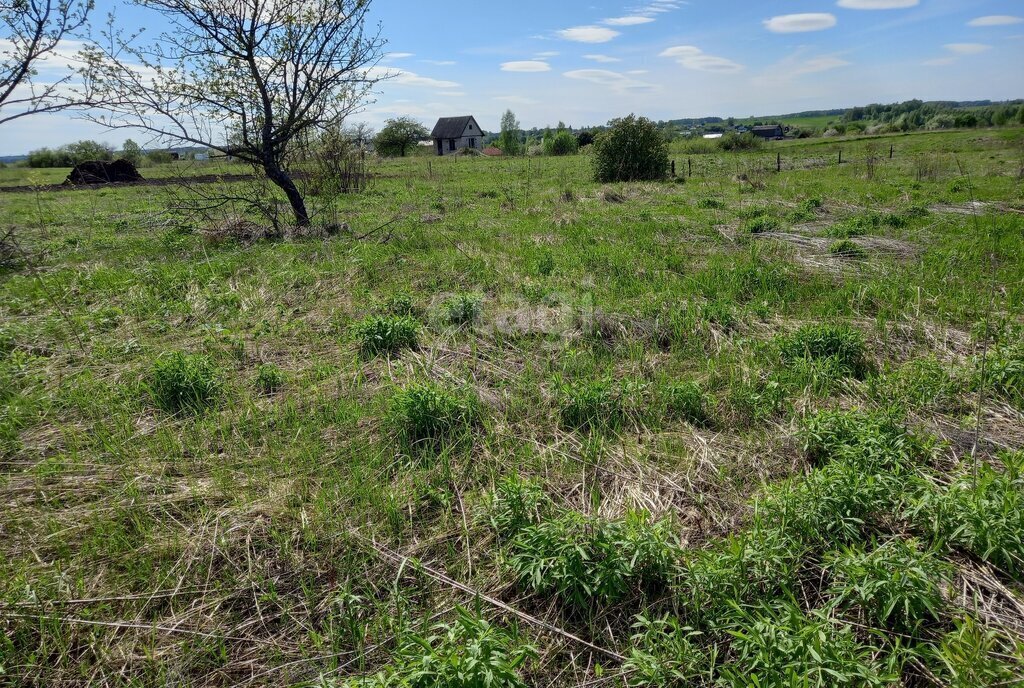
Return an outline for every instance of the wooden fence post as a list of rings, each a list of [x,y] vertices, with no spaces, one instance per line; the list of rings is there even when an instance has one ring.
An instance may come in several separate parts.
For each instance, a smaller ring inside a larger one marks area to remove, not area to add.
[[[688,157],[688,177],[692,177],[692,159]]]
[[[894,147],[892,144],[890,147],[889,160],[893,159],[894,155]]]
[[[777,152],[777,172],[781,172],[781,152]]]
[[[842,149],[839,149],[838,159],[838,163],[841,165],[843,161],[842,158]]]
[[[676,161],[673,159],[671,162],[671,173],[674,178],[676,175]]]

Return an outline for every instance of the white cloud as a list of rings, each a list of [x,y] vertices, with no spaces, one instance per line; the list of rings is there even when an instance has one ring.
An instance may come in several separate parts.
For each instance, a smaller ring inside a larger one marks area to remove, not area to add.
[[[452,91],[441,91],[436,94],[437,96],[452,97],[462,97],[466,96],[466,92]]]
[[[403,69],[387,67],[376,67],[367,71],[367,77],[385,80],[383,85],[392,84],[414,87],[423,87],[441,89],[451,89],[458,88],[462,85],[452,81],[440,80],[422,76]]]
[[[735,73],[743,70],[744,66],[726,58],[705,54],[699,47],[688,46],[677,46],[669,48],[660,53],[661,57],[673,58],[683,67],[690,70],[723,73]]]
[[[414,53],[404,52],[393,52],[385,55],[385,58],[390,59],[404,59],[409,58],[414,56]]]
[[[918,5],[921,0],[839,0],[838,6],[848,9],[863,10],[883,10],[900,9],[913,7]]]
[[[561,54],[556,51],[546,51],[537,53],[536,54],[534,59],[544,59],[558,56]]]
[[[457,64],[456,61],[450,60],[429,60],[425,59],[420,61],[424,63],[429,64],[436,66],[452,66]]]
[[[667,49],[658,55],[661,57],[678,58],[700,55],[704,51],[694,46],[676,46]]]
[[[983,44],[973,43],[954,43],[952,44],[946,44],[944,47],[949,51],[958,55],[972,55],[981,53],[990,50],[991,46]]]
[[[605,27],[593,26],[579,26],[558,31],[558,36],[565,40],[584,43],[591,43],[595,44],[608,42],[621,35],[620,32]]]
[[[796,62],[792,68],[791,73],[796,75],[816,73],[827,71],[848,66],[852,63],[835,56],[819,56]]]
[[[600,63],[614,63],[621,62],[621,59],[601,54],[589,54],[583,55],[584,59],[585,59]]]
[[[611,26],[631,26],[651,23],[655,21],[654,17],[635,15],[629,16],[605,19],[602,23]]]
[[[764,21],[765,29],[775,33],[793,33],[817,31],[828,29],[836,26],[837,20],[835,16],[829,13],[800,13],[773,17]]]
[[[564,76],[571,79],[586,81],[618,92],[648,90],[655,88],[654,84],[647,83],[634,79],[629,76],[613,71],[597,69],[582,69],[566,72]]]
[[[507,72],[530,73],[548,72],[552,69],[547,62],[536,60],[529,60],[525,61],[512,61],[501,64],[501,70]]]
[[[988,16],[979,17],[968,22],[968,25],[972,27],[987,27],[1012,25],[1024,23],[1024,18],[1016,16],[1006,15],[992,15]]]

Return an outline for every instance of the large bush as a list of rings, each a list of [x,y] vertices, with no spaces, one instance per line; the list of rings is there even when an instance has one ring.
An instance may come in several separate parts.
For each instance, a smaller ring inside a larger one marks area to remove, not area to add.
[[[562,130],[549,137],[545,137],[544,144],[545,151],[548,155],[557,156],[571,155],[578,152],[579,146],[577,139],[573,134],[566,130]]]
[[[594,144],[594,164],[596,181],[603,182],[659,180],[666,178],[669,164],[667,142],[655,123],[645,118],[631,115],[610,122],[610,128],[598,136]]]

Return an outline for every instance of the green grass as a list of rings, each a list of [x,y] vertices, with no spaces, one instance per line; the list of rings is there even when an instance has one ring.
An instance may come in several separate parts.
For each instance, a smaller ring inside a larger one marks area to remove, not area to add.
[[[207,241],[201,220],[169,214],[166,189],[145,186],[2,194],[2,214],[31,260],[0,267],[0,665],[11,685],[531,685],[736,686],[847,685],[1011,685],[1022,676],[1021,633],[1004,620],[1024,597],[1021,349],[1024,326],[1024,187],[1019,176],[1024,130],[974,130],[859,139],[784,141],[753,152],[674,153],[686,183],[595,184],[588,156],[376,160],[371,188],[330,201],[351,233],[246,244]],[[58,183],[65,172],[4,169],[0,185]],[[855,261],[836,260],[827,247],[844,239],[865,250]],[[868,175],[867,146],[896,146]],[[965,171],[980,205],[978,221],[969,213]],[[170,167],[143,169],[145,176],[172,175]],[[385,232],[355,240],[394,216]]]

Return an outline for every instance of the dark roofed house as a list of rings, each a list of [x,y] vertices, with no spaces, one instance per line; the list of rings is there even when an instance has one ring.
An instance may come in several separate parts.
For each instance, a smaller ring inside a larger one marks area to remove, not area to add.
[[[473,116],[461,116],[440,118],[431,133],[437,155],[452,154],[467,148],[478,150],[482,149],[483,132]]]
[[[781,139],[785,137],[785,131],[782,125],[777,124],[775,125],[761,125],[753,127],[753,131],[754,135],[765,139]]]

